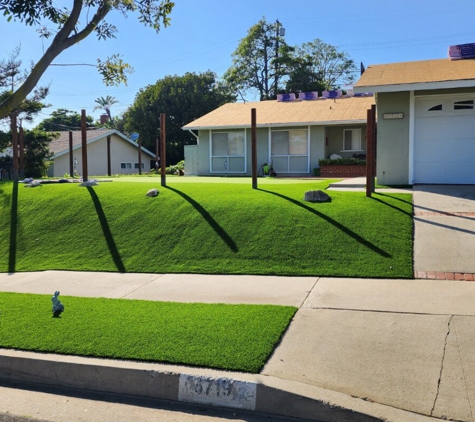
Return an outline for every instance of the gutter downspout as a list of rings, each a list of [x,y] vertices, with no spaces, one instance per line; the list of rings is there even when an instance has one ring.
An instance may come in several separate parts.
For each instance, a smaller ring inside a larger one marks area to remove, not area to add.
[[[194,133],[193,130],[189,129],[187,130],[195,137],[197,141],[197,145],[199,145],[199,136]]]

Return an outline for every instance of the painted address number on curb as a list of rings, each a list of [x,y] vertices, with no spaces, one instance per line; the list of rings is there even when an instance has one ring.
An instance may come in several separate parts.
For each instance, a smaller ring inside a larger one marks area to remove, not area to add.
[[[179,381],[179,392],[178,399],[181,401],[206,404],[251,410],[255,410],[256,402],[256,384],[254,383],[235,380],[227,378],[216,378],[181,374]]]

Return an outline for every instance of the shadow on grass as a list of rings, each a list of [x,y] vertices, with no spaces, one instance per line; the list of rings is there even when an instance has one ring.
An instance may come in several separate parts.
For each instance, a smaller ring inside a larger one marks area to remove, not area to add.
[[[399,198],[396,197],[391,195],[392,194],[387,194],[378,192],[377,195],[390,198],[398,201],[406,203],[411,205],[413,204],[413,200],[409,201]]]
[[[107,219],[101,204],[97,195],[92,187],[88,186],[87,189],[90,194],[96,210],[101,226],[102,230],[113,260],[116,266],[118,271],[123,273],[127,271],[126,270],[121,258],[113,237],[112,233],[109,227]]]
[[[413,217],[413,213],[412,212],[408,212],[396,206],[390,204],[374,196],[373,196],[370,198],[378,202],[394,209],[412,218]],[[388,197],[389,198],[396,199],[398,198],[393,198],[389,196]],[[407,201],[403,201],[401,202],[406,202],[407,204]]]
[[[346,227],[340,223],[320,212],[294,199],[281,194],[263,189],[259,189],[260,191],[268,193],[277,196],[294,204],[304,209],[321,218],[351,237],[361,244],[377,253],[382,256],[390,259],[391,255]]]
[[[14,182],[13,184],[11,202],[10,232],[9,253],[8,268],[8,272],[11,273],[15,272],[16,261],[17,239],[18,217],[18,183]]]
[[[178,194],[193,206],[197,210],[213,229],[233,252],[239,252],[236,244],[233,240],[219,224],[200,204],[190,197],[184,193],[176,189],[166,186],[166,188]]]

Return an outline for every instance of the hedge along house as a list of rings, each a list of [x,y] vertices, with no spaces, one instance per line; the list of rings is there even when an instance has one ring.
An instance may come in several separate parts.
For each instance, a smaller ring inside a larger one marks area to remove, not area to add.
[[[110,135],[110,154],[111,174],[131,174],[138,173],[139,169],[138,158],[138,144],[116,130],[108,130],[99,129],[86,131],[87,141],[87,153],[88,175],[108,175],[107,139]],[[70,173],[69,132],[60,132],[59,138],[51,142],[49,147],[50,151],[54,154],[52,158],[53,162],[49,169],[48,174],[51,177],[61,177]],[[82,138],[81,131],[73,131],[73,161],[76,172],[81,176],[82,170]],[[156,158],[154,154],[142,147],[141,161],[142,167],[142,171],[148,171],[154,167]]]
[[[420,61],[369,66],[354,87],[355,92],[374,92],[377,106],[377,173],[378,183],[391,185],[410,184],[475,184],[475,59],[458,60],[440,59],[438,60]]]
[[[257,132],[257,162],[260,169],[264,163],[271,163],[278,176],[308,176],[313,174],[313,169],[318,167],[318,160],[337,154],[345,158],[358,154],[365,154],[365,138],[367,110],[374,102],[374,97],[346,97],[306,100],[249,102],[245,103],[229,103],[184,126],[183,129],[191,131],[197,139],[197,145],[185,146],[185,175],[212,175],[221,176],[226,174],[238,176],[250,176],[252,171],[251,142],[251,109],[256,108]]]

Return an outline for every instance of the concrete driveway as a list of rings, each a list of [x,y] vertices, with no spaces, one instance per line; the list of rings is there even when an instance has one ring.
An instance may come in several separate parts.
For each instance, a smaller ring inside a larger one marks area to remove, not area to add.
[[[456,279],[473,281],[475,273],[475,185],[415,185],[413,191],[414,213],[414,269],[416,278]]]

